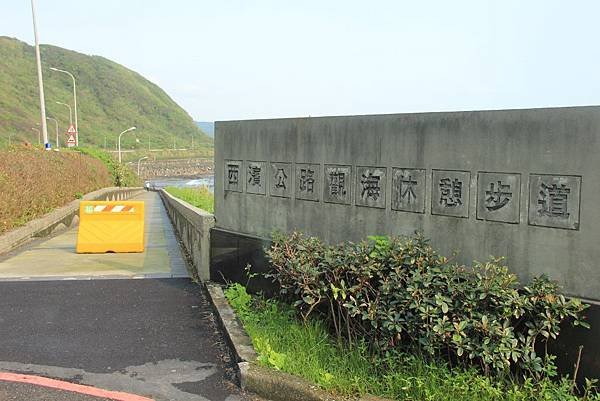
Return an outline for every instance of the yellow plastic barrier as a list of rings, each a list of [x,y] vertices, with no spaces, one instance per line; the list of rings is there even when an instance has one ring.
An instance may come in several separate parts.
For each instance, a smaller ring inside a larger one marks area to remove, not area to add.
[[[144,201],[80,201],[80,219],[76,249],[77,253],[144,252]]]

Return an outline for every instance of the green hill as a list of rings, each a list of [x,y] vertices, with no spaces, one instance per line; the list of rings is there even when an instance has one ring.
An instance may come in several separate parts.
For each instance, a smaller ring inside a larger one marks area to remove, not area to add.
[[[90,56],[49,45],[41,45],[47,116],[58,119],[61,143],[64,147],[65,132],[69,121],[69,113],[67,107],[56,104],[57,100],[72,105],[72,79],[64,73],[50,71],[49,66],[70,71],[75,76],[77,84],[78,121],[80,136],[80,146],[104,147],[105,137],[108,149],[115,149],[117,134],[131,126],[138,127],[135,132],[141,143],[136,144],[134,135],[126,134],[122,137],[122,149],[147,148],[149,140],[152,148],[172,148],[175,141],[178,147],[191,147],[193,135],[195,147],[212,148],[212,139],[206,136],[196,125],[190,116],[181,108],[160,88],[137,73],[100,56]],[[0,36],[0,146],[6,144],[10,134],[13,142],[26,141],[37,144],[38,134],[32,129],[40,120],[38,87],[34,47],[16,39]],[[54,121],[49,121],[48,130],[50,141],[54,147],[56,133]]]

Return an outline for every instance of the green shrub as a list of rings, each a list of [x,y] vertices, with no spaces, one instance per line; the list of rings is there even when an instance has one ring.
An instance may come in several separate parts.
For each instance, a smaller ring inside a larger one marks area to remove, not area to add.
[[[295,310],[288,305],[274,300],[268,300],[258,296],[250,296],[241,284],[233,284],[225,289],[225,295],[251,338],[258,355],[258,363],[264,366],[301,376],[336,395],[332,399],[342,399],[337,395],[348,396],[371,394],[396,400],[414,401],[419,400],[468,401],[582,401],[589,400],[600,401],[600,396],[593,395],[594,383],[589,380],[582,390],[583,398],[572,395],[572,382],[566,379],[555,382],[547,378],[536,380],[527,379],[519,382],[481,375],[475,368],[452,367],[436,358],[428,360],[417,353],[396,353],[392,356],[376,356],[371,353],[363,340],[350,346],[330,335],[326,324],[315,315],[303,321],[297,320]]]
[[[128,167],[120,163],[116,160],[108,153],[102,150],[93,148],[77,148],[78,151],[82,153],[93,157],[103,162],[107,167],[113,179],[113,184],[118,187],[134,187],[141,186],[142,184],[138,176]]]
[[[305,318],[316,312],[324,317],[339,338],[344,337],[352,344],[367,338],[376,353],[388,356],[414,348],[433,358],[444,358],[450,363],[477,367],[485,374],[507,375],[511,374],[536,379],[556,374],[552,356],[546,353],[545,342],[558,336],[561,322],[570,319],[577,325],[588,325],[580,319],[585,306],[577,299],[567,299],[559,293],[558,285],[544,276],[535,278],[530,286],[520,289],[518,280],[498,258],[468,267],[449,263],[447,259],[438,255],[422,235],[396,238],[374,237],[359,243],[346,242],[335,246],[327,246],[318,239],[295,233],[288,236],[276,235],[267,253],[273,269],[270,275],[279,285],[281,295],[295,305]]]

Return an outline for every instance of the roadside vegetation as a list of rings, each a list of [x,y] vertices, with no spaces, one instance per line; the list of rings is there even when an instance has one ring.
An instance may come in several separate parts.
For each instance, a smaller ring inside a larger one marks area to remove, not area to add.
[[[6,149],[0,150],[0,234],[20,226],[57,208],[89,192],[113,185],[109,171],[101,161],[83,154],[74,152],[50,152],[37,148],[13,147]]]
[[[210,192],[208,188],[204,186],[189,188],[180,188],[171,186],[164,189],[172,195],[189,203],[194,206],[206,211],[210,213],[214,213],[214,194]]]
[[[555,357],[547,353],[546,342],[559,336],[561,323],[568,321],[586,327],[582,314],[585,308],[579,300],[563,298],[556,284],[544,277],[538,277],[528,286],[520,286],[515,276],[497,259],[467,267],[453,264],[435,252],[426,239],[419,235],[399,238],[371,237],[367,241],[329,246],[316,239],[295,233],[288,236],[276,235],[268,252],[272,267],[268,275],[280,289],[277,299],[268,300],[260,296],[250,296],[239,283],[226,289],[226,295],[252,339],[261,364],[304,377],[328,390],[341,395],[372,394],[397,400],[600,400],[594,392],[595,381],[586,380],[585,388],[577,388],[571,377],[558,378],[554,363]]]
[[[133,187],[142,186],[142,182],[132,169],[130,169],[127,165],[121,164],[110,154],[99,149],[89,148],[77,148],[77,151],[101,161],[107,168],[112,178],[112,185],[119,187]]]

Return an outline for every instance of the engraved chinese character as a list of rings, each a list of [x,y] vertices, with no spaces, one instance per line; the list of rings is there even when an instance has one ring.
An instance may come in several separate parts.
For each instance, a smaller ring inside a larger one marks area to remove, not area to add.
[[[414,180],[410,174],[408,177],[403,177],[398,181],[399,183],[398,193],[400,197],[400,201],[406,200],[406,204],[412,204],[416,202],[417,197],[415,192],[415,188],[418,183],[415,179]]]
[[[314,181],[315,183],[314,175],[315,171],[309,168],[304,168],[300,170],[300,174],[299,187],[300,191],[310,192],[314,192]]]
[[[255,186],[260,186],[261,184],[261,167],[262,166],[258,165],[253,164],[255,165],[249,165],[248,168],[248,176],[249,174],[248,182]]]
[[[275,176],[275,186],[276,188],[280,188],[285,190],[287,188],[286,185],[287,176],[283,168],[278,168],[276,173]]]
[[[347,192],[345,186],[346,173],[342,171],[334,171],[329,171],[329,194],[332,196],[338,197],[346,195]]]
[[[541,205],[537,212],[542,216],[555,217],[566,219],[569,219],[568,206],[568,196],[571,191],[564,183],[559,186],[555,183],[551,185],[548,185],[542,181],[540,188],[537,205]]]
[[[489,211],[493,211],[498,210],[506,206],[511,199],[513,194],[510,191],[510,185],[504,184],[499,180],[496,187],[495,182],[491,182],[489,190],[484,191],[486,195],[485,202],[485,206]]]
[[[362,178],[360,182],[362,185],[362,189],[361,196],[365,197],[365,193],[367,198],[367,199],[371,199],[375,201],[379,198],[381,190],[380,183],[381,176],[377,175],[373,175],[372,171],[368,171],[362,174]]]
[[[237,185],[238,183],[239,169],[239,165],[235,164],[229,164],[227,165],[228,171],[228,183],[230,184]]]
[[[439,204],[445,207],[456,207],[462,205],[462,188],[463,184],[460,180],[456,178],[453,180],[449,178],[442,178],[439,183],[440,195],[440,199]]]

